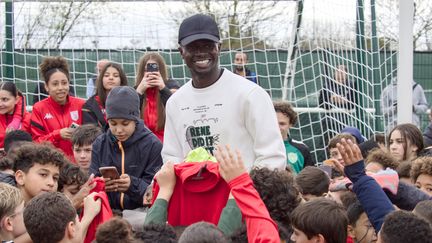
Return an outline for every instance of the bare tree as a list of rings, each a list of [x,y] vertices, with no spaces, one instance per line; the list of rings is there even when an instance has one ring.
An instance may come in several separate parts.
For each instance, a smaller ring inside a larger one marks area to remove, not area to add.
[[[87,23],[92,23],[86,26],[98,26],[95,24],[99,14],[103,11],[114,11],[111,9],[105,8],[105,4],[103,1],[97,2],[88,1],[52,2],[53,1],[39,3],[38,10],[32,15],[25,19],[25,28],[17,43],[17,45],[23,48],[59,48],[63,42],[73,31],[74,27]],[[96,29],[80,28],[79,33],[82,37],[86,35],[91,31],[95,31]]]
[[[193,1],[186,1],[184,11],[172,10],[167,10],[174,23],[178,24],[185,18],[195,13],[206,13],[212,15],[219,24],[221,32],[221,36],[223,43],[223,48],[235,49],[270,48],[273,44],[271,39],[266,37],[261,28],[263,23],[272,21],[286,13],[287,8],[279,7],[282,1],[262,1],[257,0],[243,1],[238,0],[226,1],[195,0]],[[290,23],[289,16],[286,15],[285,25]],[[273,22],[273,25],[279,25],[283,23]]]
[[[432,1],[414,0],[415,6],[414,10],[413,43],[415,49],[423,49],[432,50],[430,43],[426,43],[429,39],[430,33],[432,29]],[[399,38],[398,27],[398,13],[399,11],[398,0],[378,0],[377,3],[377,24],[378,32],[387,39],[397,42]]]

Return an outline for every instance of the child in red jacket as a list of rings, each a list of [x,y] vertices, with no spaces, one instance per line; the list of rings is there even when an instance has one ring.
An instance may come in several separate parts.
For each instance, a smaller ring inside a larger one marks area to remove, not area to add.
[[[26,111],[24,98],[14,83],[10,82],[1,82],[0,85],[0,148],[3,148],[5,136],[8,131],[15,130],[19,130],[29,131],[29,126],[30,114]]]
[[[30,130],[34,140],[38,142],[47,141],[51,142],[54,146],[60,149],[73,160],[72,144],[71,142],[72,134],[76,126],[82,124],[81,110],[85,100],[69,96],[69,69],[66,60],[60,56],[55,57],[49,57],[45,58],[40,66],[40,71],[45,82],[45,87],[50,97],[36,103],[33,107]]]

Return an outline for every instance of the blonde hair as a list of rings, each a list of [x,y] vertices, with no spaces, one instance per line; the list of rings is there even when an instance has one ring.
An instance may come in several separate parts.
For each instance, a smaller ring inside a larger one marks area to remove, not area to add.
[[[19,189],[15,187],[5,183],[0,183],[0,220],[4,217],[12,215],[17,207],[21,204],[24,200],[21,193]]]

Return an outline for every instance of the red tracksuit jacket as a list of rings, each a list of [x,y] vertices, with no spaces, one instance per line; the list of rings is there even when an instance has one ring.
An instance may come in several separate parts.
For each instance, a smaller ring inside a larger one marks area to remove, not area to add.
[[[274,242],[279,243],[280,241],[278,230],[276,223],[272,220],[266,207],[253,185],[253,182],[248,174],[244,173],[230,181],[229,184],[232,193],[246,223],[248,242],[252,243],[265,242]]]
[[[228,185],[219,174],[219,167],[218,163],[210,162],[202,162],[198,163],[192,162],[186,162],[174,166],[175,173],[177,178],[173,194],[169,202],[168,209],[168,221],[171,226],[186,226],[201,221],[209,222],[217,225],[221,213],[227,202],[230,190]],[[154,200],[160,188],[155,180],[154,193]],[[200,170],[204,165],[207,167],[203,169],[199,178],[196,177]]]
[[[19,118],[21,121],[21,128],[19,129],[26,131],[26,132],[30,132],[29,126],[30,122],[30,118],[31,114],[26,111],[26,106],[24,97],[20,96],[16,105],[15,104],[14,112],[15,113],[11,114],[0,115],[0,148],[4,148],[4,141],[6,133],[6,130],[8,126],[12,121],[15,118]]]
[[[72,142],[65,140],[60,136],[60,129],[70,127],[73,122],[81,126],[82,122],[81,110],[85,101],[79,98],[68,96],[67,101],[65,105],[60,105],[50,97],[36,103],[33,107],[30,125],[30,129],[33,139],[38,142],[47,141],[51,142],[56,147],[62,150],[73,162]]]

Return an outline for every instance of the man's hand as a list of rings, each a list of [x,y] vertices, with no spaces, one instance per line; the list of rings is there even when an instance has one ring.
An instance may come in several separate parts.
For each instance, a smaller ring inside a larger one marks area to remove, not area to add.
[[[215,154],[216,159],[219,163],[219,169],[220,174],[225,181],[228,182],[241,175],[246,172],[246,169],[243,162],[240,152],[236,149],[236,157],[231,150],[229,145],[225,145],[225,150],[222,146],[218,145]]]
[[[116,182],[116,180],[108,178],[103,178],[105,182],[105,191],[108,192],[117,192],[118,190],[118,186]]]
[[[346,166],[348,166],[356,163],[362,160],[363,160],[363,158],[360,150],[358,146],[351,141],[350,139],[346,140],[347,139],[341,138],[341,143],[337,143],[337,147],[344,161]]]
[[[157,197],[169,201],[174,190],[176,182],[176,178],[174,170],[174,165],[172,162],[168,161],[167,162],[163,164],[162,168],[156,173],[155,177],[160,187],[160,190]]]

